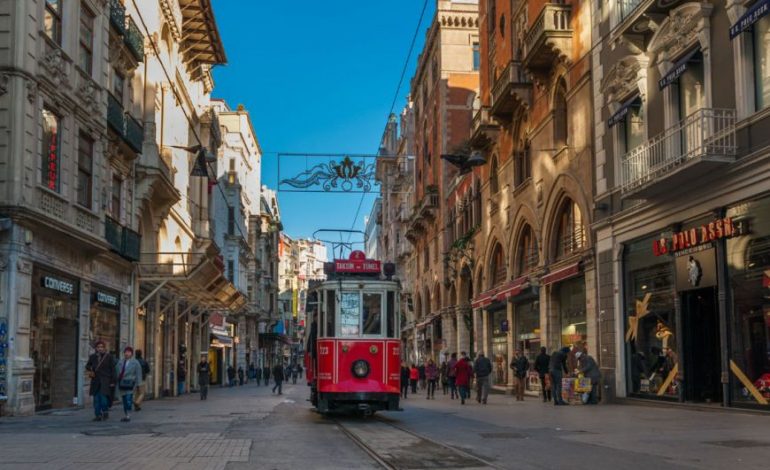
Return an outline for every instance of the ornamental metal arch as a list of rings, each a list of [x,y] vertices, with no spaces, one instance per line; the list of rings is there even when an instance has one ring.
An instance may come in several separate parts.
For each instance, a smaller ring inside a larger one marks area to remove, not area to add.
[[[384,156],[360,154],[314,154],[278,153],[278,190],[283,192],[340,193],[361,193],[378,192],[379,183],[375,180],[376,166],[376,159]],[[293,172],[297,171],[297,162],[304,160],[304,170],[289,177],[283,177],[282,172]],[[287,166],[286,160],[292,161]]]

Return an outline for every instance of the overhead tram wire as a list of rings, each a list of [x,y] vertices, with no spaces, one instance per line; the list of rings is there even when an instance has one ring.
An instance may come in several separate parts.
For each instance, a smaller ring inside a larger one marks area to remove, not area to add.
[[[135,10],[157,59],[168,82],[169,86],[178,102],[185,103],[177,90],[174,82],[160,57],[160,51],[152,36],[146,24],[142,14],[137,4],[136,0],[131,0]],[[189,125],[189,128],[201,149],[205,148],[199,135],[194,126],[194,124],[183,105],[180,108]],[[234,209],[227,200],[226,194],[219,184],[215,184],[221,195],[225,204],[228,209]],[[248,238],[241,229],[240,225],[236,223],[235,226],[243,239],[248,241]],[[205,162],[207,168],[212,174],[216,176],[216,172],[211,167],[210,162]],[[251,254],[255,256],[257,254],[251,251]]]
[[[428,4],[428,0],[424,0],[420,15],[413,35],[411,41],[407,55],[403,65],[399,80],[388,112],[386,118],[386,124],[395,107],[408,67],[420,30]],[[363,191],[350,229],[353,230],[359,217],[363,202],[367,193]],[[349,242],[352,235],[348,235],[348,241]]]

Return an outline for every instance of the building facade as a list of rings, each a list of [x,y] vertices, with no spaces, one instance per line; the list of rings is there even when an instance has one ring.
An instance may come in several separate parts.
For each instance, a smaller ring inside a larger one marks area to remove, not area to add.
[[[720,0],[709,2],[664,2],[632,1],[610,4],[595,12],[593,62],[595,163],[596,211],[595,229],[599,308],[601,312],[603,366],[609,395],[671,401],[766,407],[770,396],[764,381],[770,372],[767,313],[768,265],[769,150],[770,58],[770,6],[767,1]]]

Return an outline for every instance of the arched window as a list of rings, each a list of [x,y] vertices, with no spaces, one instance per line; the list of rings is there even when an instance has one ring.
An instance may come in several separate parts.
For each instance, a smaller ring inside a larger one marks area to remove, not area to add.
[[[554,98],[554,109],[553,122],[554,144],[557,149],[567,146],[568,140],[568,121],[567,117],[568,113],[566,95],[566,85],[563,79],[560,78]]]
[[[557,259],[569,256],[583,249],[586,242],[586,237],[582,215],[579,207],[575,202],[570,199],[566,199],[562,204],[557,220],[557,226],[555,246],[556,251],[555,256]]]
[[[491,260],[490,272],[492,283],[491,282],[492,287],[502,285],[506,279],[506,268],[502,248],[498,243],[494,248]]]
[[[482,211],[481,188],[480,183],[477,179],[473,195],[473,226],[480,226],[482,221]]]
[[[519,144],[519,148],[514,153],[514,162],[515,166],[514,171],[514,182],[515,186],[520,185],[529,179],[532,175],[531,153],[529,141],[523,141]]]
[[[520,276],[524,275],[532,271],[537,265],[539,261],[537,243],[534,233],[529,224],[526,224],[522,230],[519,239],[516,256],[517,262],[517,275]]]
[[[490,166],[490,171],[489,182],[490,194],[494,194],[498,193],[499,189],[498,178],[498,165],[497,158],[493,156],[492,162]]]

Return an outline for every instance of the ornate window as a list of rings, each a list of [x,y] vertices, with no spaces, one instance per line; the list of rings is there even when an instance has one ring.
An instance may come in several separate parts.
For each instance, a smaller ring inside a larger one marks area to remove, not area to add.
[[[493,287],[501,285],[506,281],[506,268],[502,249],[499,244],[495,246],[491,260],[491,266],[490,273]]]
[[[555,259],[567,257],[581,250],[585,247],[586,237],[581,211],[578,205],[570,199],[566,199],[562,204],[561,208],[557,217],[557,227],[555,245]]]
[[[518,247],[516,255],[517,263],[517,275],[519,276],[524,275],[532,271],[537,266],[539,261],[537,243],[534,233],[529,224],[526,224],[522,230],[519,239]]]
[[[497,158],[493,156],[492,162],[490,166],[490,171],[489,182],[490,194],[497,194],[499,190],[498,175],[498,165]]]
[[[517,186],[522,184],[532,176],[532,169],[530,144],[527,140],[520,144],[519,149],[514,152],[514,185]]]
[[[90,76],[92,74],[93,64],[94,29],[94,25],[95,15],[81,2],[80,15],[80,27],[79,50],[79,67]]]
[[[482,221],[482,207],[481,188],[480,183],[477,179],[473,195],[473,225],[480,225]]]
[[[566,86],[563,79],[560,79],[554,96],[553,135],[554,144],[557,149],[567,146],[568,140],[568,112],[566,96]]]
[[[46,35],[54,42],[60,46],[62,42],[62,0],[45,0],[44,23],[44,30]]]

